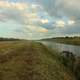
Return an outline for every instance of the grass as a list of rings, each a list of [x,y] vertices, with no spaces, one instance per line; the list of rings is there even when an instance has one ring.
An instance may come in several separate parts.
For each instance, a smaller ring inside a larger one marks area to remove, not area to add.
[[[67,44],[74,45],[80,45],[80,37],[58,37],[60,38],[55,38],[43,39],[45,41],[53,41],[59,43]]]
[[[73,45],[80,45],[80,39],[76,38],[66,38],[68,39],[65,38],[63,39],[58,39],[60,40],[57,39],[56,41],[61,43]]]
[[[0,80],[75,80],[73,74],[71,74],[71,72],[66,69],[60,62],[58,58],[55,53],[55,50],[53,53],[43,45],[41,43],[30,41],[10,41],[8,42],[4,41],[6,42],[1,42],[0,45]]]

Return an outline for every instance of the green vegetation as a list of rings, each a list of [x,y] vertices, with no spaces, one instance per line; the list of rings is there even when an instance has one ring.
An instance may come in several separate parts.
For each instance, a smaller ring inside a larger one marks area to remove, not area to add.
[[[65,51],[60,54],[60,58],[59,58],[63,65],[66,67],[75,75],[76,79],[76,80],[80,80],[80,57],[74,57],[76,56],[72,53],[67,51]]]
[[[75,80],[74,77],[74,75],[65,67],[64,66],[59,60],[60,59],[56,56],[55,52],[51,53],[52,52],[48,50],[45,46],[40,43],[35,42],[31,41],[7,41],[9,42],[5,41],[7,42],[0,42],[0,80]]]
[[[52,41],[60,43],[68,44],[73,45],[80,45],[80,37],[56,37],[58,38],[53,38],[43,39],[44,41],[48,40],[46,41]]]
[[[0,36],[0,41],[19,41],[21,39],[13,38],[1,38]]]
[[[75,75],[77,79],[78,80],[80,80],[80,57],[77,57],[76,60],[75,64],[74,68],[75,66],[74,71]]]

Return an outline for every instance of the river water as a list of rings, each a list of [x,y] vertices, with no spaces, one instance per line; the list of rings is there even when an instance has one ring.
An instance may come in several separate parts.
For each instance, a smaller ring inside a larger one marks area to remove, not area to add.
[[[50,41],[41,41],[41,43],[42,43],[50,48],[58,51],[58,52],[67,51],[73,52],[76,56],[80,56],[80,46],[72,45],[65,44],[52,42]]]

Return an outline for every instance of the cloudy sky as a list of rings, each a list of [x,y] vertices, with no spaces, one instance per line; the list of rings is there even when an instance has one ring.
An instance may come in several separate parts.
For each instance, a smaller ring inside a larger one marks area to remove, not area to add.
[[[76,35],[80,35],[80,0],[0,0],[0,37],[10,37],[19,38],[32,39],[36,39],[52,37],[63,36],[72,35],[70,36]]]

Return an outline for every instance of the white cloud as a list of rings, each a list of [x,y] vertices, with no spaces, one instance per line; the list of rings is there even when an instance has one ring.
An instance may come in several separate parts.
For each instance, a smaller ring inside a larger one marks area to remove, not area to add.
[[[72,25],[76,23],[74,22],[76,21],[70,20],[68,21],[68,25]]]
[[[62,20],[58,20],[60,21],[56,21],[56,26],[59,27],[63,27],[67,24]]]
[[[41,19],[41,21],[44,25],[45,24],[49,23],[49,20],[47,19]]]
[[[2,1],[0,1],[0,8],[1,8],[14,9],[23,10],[29,8],[29,4],[25,3],[17,2],[16,3],[14,2]]]

